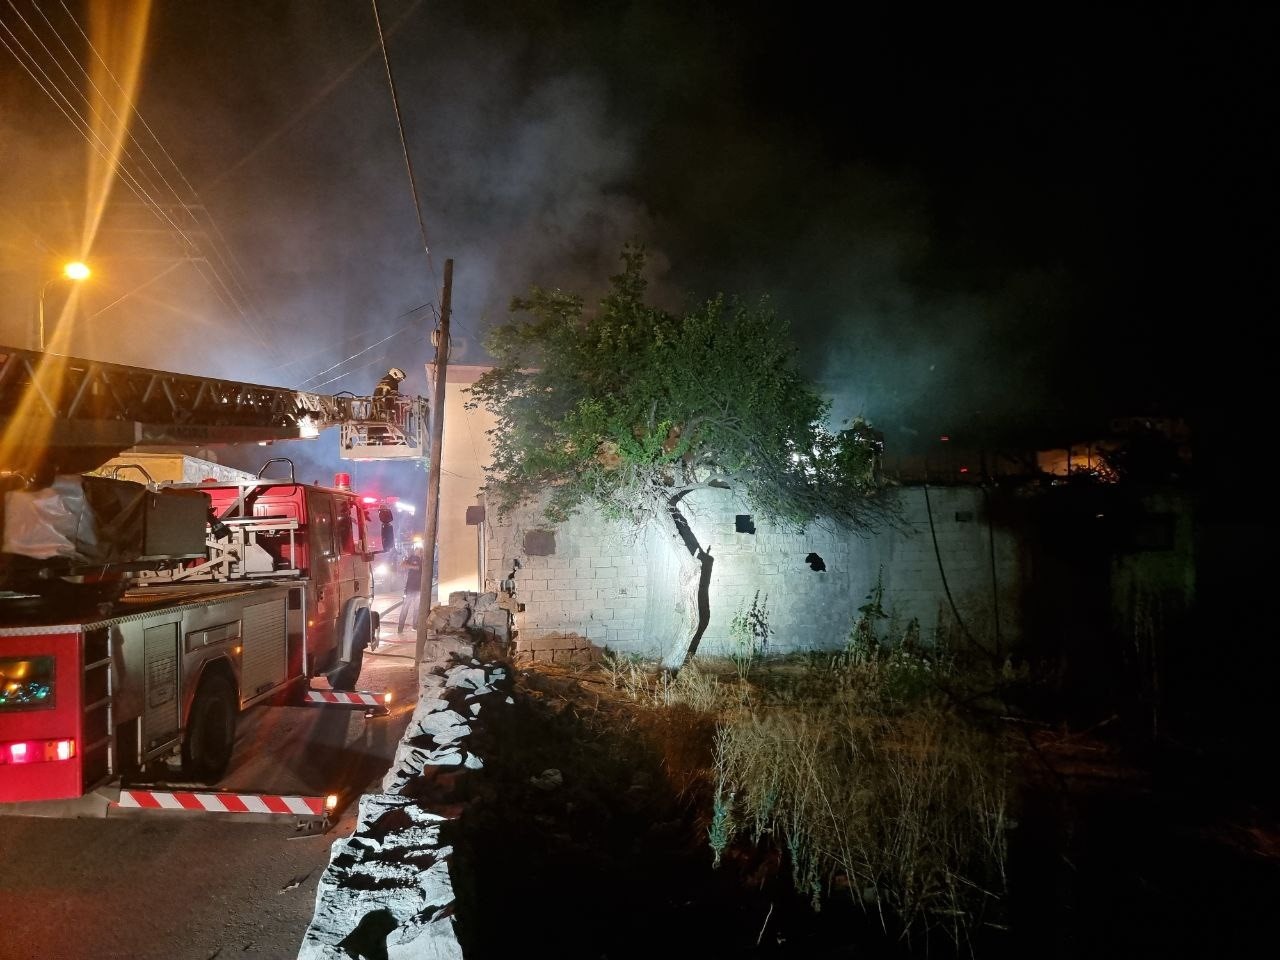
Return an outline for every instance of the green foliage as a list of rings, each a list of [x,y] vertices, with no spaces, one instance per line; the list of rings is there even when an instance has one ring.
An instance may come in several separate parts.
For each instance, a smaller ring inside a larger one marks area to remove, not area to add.
[[[867,595],[864,603],[858,607],[859,616],[855,621],[847,644],[851,649],[857,647],[869,653],[873,652],[879,643],[876,630],[877,624],[881,621],[888,619],[888,614],[884,611],[882,603],[884,591],[883,582],[883,566],[878,572],[876,581],[871,590]]]
[[[722,784],[717,791],[713,800],[713,811],[712,820],[708,828],[708,840],[713,852],[713,868],[718,868],[724,851],[737,831],[737,826],[733,823],[734,795],[730,792],[725,792]]]
[[[674,496],[704,486],[734,487],[761,513],[795,528],[823,518],[850,529],[871,526],[880,508],[869,499],[876,491],[877,437],[864,422],[835,434],[823,426],[829,407],[795,368],[788,328],[765,301],[752,306],[718,295],[679,315],[645,304],[644,250],[629,246],[622,252],[624,267],[593,313],[576,294],[538,289],[512,302],[513,318],[492,333],[486,345],[498,364],[471,387],[471,406],[483,405],[497,417],[487,492],[501,513],[534,496],[549,494],[548,518],[561,521],[583,502],[595,503],[609,516],[645,522],[667,511]]]
[[[767,653],[769,636],[771,631],[768,620],[767,595],[762,601],[758,589],[750,605],[739,611],[731,620],[729,632],[733,646],[732,655],[741,677],[746,675],[753,661]]]

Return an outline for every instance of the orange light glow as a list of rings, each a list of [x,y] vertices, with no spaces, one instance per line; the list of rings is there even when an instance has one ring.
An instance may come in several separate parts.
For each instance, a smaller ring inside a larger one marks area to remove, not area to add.
[[[87,259],[92,249],[114,183],[119,179],[119,163],[133,115],[150,15],[151,0],[137,0],[127,3],[93,0],[88,4],[89,36],[92,54],[89,59],[91,98],[87,181],[84,194],[83,232],[78,253]],[[78,285],[65,300],[59,321],[50,324],[52,331],[50,342],[39,345],[43,356],[33,376],[33,388],[24,391],[15,409],[8,412],[0,437],[0,461],[7,469],[23,474],[39,473],[47,459],[47,449],[53,420],[44,418],[45,426],[32,430],[32,421],[40,422],[48,393],[64,381],[74,326],[68,320],[77,314]],[[89,276],[78,277],[64,268],[63,276],[75,280]]]
[[[141,0],[126,4],[97,1],[89,3],[89,34],[97,55],[90,58],[91,87],[97,100],[90,114],[94,144],[105,145],[105,157],[95,149],[89,150],[89,172],[82,250],[87,251],[91,249],[117,175],[120,159],[133,115],[146,40],[151,6],[150,0]]]

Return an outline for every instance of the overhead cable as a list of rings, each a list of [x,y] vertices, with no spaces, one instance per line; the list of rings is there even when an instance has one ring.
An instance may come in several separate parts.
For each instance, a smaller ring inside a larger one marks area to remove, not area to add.
[[[431,257],[426,228],[410,153],[408,146],[392,69],[380,18],[377,0],[371,0],[375,22],[388,80],[396,121],[410,185],[414,208],[418,223],[424,252],[434,285],[435,279],[434,267]]]

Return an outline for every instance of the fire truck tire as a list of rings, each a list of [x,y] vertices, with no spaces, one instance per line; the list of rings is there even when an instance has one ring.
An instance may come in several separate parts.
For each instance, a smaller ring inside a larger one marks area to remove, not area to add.
[[[182,750],[183,772],[194,779],[207,782],[221,778],[229,764],[234,746],[238,706],[236,694],[232,683],[222,673],[213,673],[202,680],[192,707]]]
[[[369,609],[360,609],[355,614],[352,631],[352,653],[350,661],[341,664],[328,675],[329,683],[334,690],[349,691],[354,689],[362,667],[364,651],[369,646],[372,639],[372,622]]]

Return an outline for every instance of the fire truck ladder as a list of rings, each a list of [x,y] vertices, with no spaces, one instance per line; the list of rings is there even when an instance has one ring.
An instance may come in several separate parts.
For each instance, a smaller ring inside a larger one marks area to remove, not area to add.
[[[347,459],[421,459],[427,434],[427,401],[423,398],[400,397],[376,398],[341,394],[332,396],[212,377],[162,371],[0,346],[0,418],[13,438],[24,438],[42,453],[53,453],[58,469],[74,472],[101,464],[103,447],[113,451],[107,457],[138,444],[192,444],[266,442],[313,437],[322,429],[336,425],[342,428],[341,455]]]
[[[109,630],[103,628],[88,631],[83,635],[82,699],[82,773],[83,785],[86,792],[107,781],[115,767],[114,678],[112,672]]]

